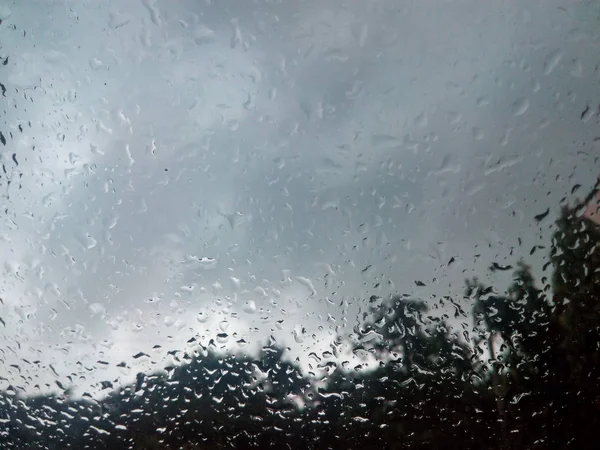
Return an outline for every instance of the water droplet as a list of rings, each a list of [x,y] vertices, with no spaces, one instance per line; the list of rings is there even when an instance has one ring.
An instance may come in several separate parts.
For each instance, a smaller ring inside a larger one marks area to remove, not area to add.
[[[250,300],[251,301],[247,301],[244,306],[243,309],[246,313],[252,314],[256,312],[256,304],[254,301]]]
[[[473,127],[472,132],[473,138],[476,140],[480,140],[484,139],[485,136],[483,131],[481,128],[477,127]]]
[[[195,27],[193,34],[194,42],[198,45],[204,45],[212,43],[216,41],[216,36],[213,30],[202,24]]]
[[[148,11],[150,15],[151,20],[156,26],[160,26],[161,25],[161,21],[160,12],[157,6],[156,5],[156,0],[142,0],[142,2]]]
[[[513,115],[516,116],[520,116],[526,113],[529,107],[529,99],[526,97],[522,97],[514,102],[512,105],[511,110]]]
[[[113,29],[117,29],[122,27],[126,25],[131,21],[131,17],[114,10],[109,11],[109,26]]]
[[[299,283],[307,287],[310,292],[310,296],[312,296],[316,295],[316,291],[314,286],[311,280],[308,278],[300,276],[297,276],[296,279]]]
[[[97,244],[97,241],[88,233],[79,236],[78,240],[82,247],[87,250],[94,248]]]
[[[304,328],[303,327],[299,325],[295,325],[293,332],[295,343],[300,343],[304,342],[305,332],[306,332]]]
[[[98,70],[103,67],[103,63],[97,58],[91,58],[89,62],[90,67],[94,70]]]
[[[462,117],[462,116],[459,112],[455,111],[449,111],[446,115],[446,117],[448,121],[451,125],[457,125],[460,121]]]
[[[544,62],[544,74],[549,75],[558,65],[562,57],[562,53],[558,50],[554,50],[547,55]]]
[[[231,20],[232,31],[232,35],[230,43],[231,48],[234,49],[242,42],[242,38],[241,31],[239,27],[239,22],[236,18]]]
[[[206,323],[208,320],[208,315],[206,311],[200,311],[197,315],[197,317],[196,318],[199,323]]]
[[[592,108],[588,105],[587,104],[580,116],[581,120],[585,123],[589,121],[593,115],[594,114]]]

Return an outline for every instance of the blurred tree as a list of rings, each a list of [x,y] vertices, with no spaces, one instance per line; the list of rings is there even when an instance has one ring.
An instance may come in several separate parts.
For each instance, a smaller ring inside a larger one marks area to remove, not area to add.
[[[466,298],[472,300],[476,339],[465,330],[460,335],[449,326],[449,316],[433,317],[424,301],[407,296],[371,297],[352,335],[335,337],[332,347],[351,344],[353,353],[365,360],[353,368],[338,350],[324,358],[312,354],[317,362],[314,375],[304,375],[297,364],[286,359],[284,350],[272,338],[255,357],[218,353],[212,344],[192,352],[172,352],[174,364],[155,374],[139,374],[133,384],[116,389],[101,401],[70,399],[69,393],[23,398],[12,385],[0,394],[0,447],[9,449],[182,448],[364,448],[383,449],[418,448],[525,448],[530,449],[585,448],[594,442],[600,422],[600,226],[589,213],[589,200],[599,195],[594,193],[580,206],[563,208],[553,237],[548,266],[552,271],[552,296],[537,287],[530,267],[521,261],[516,265],[511,286],[502,294],[476,280],[467,281]],[[469,317],[452,297],[432,298],[442,309],[455,311],[455,318]]]
[[[600,329],[600,226],[597,215],[591,213],[598,207],[590,204],[598,201],[600,179],[584,201],[574,207],[564,206],[556,223],[556,230],[553,237],[550,259],[553,268],[552,283],[554,311],[553,318],[561,334],[556,350],[561,353],[553,367],[552,375],[555,381],[551,387],[558,397],[554,422],[558,424],[554,429],[568,429],[573,436],[573,445],[582,444],[595,437],[600,421]],[[553,440],[558,441],[561,437],[555,433]]]

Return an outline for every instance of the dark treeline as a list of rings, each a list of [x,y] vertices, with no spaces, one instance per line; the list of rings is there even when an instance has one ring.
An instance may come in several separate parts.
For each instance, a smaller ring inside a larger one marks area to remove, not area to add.
[[[0,395],[0,448],[83,448],[206,449],[227,448],[326,449],[477,448],[526,449],[594,448],[600,429],[599,359],[600,355],[600,226],[582,215],[582,207],[563,207],[553,235],[544,278],[538,286],[525,262],[517,263],[511,287],[503,294],[477,280],[468,280],[464,299],[436,298],[427,302],[399,295],[384,299],[374,296],[366,301],[366,311],[350,336],[339,336],[336,343],[352,345],[355,353],[374,356],[380,364],[368,372],[341,363],[333,344],[331,354],[315,355],[315,375],[303,375],[296,364],[285,360],[283,349],[274,342],[267,344],[257,357],[218,354],[213,347],[200,348],[194,353],[180,352],[183,364],[166,368],[166,374],[138,374],[136,383],[113,391],[104,401],[68,400],[67,394],[21,398],[12,387]],[[449,328],[448,316],[436,317],[427,309],[434,304],[449,311],[464,324],[463,329]]]

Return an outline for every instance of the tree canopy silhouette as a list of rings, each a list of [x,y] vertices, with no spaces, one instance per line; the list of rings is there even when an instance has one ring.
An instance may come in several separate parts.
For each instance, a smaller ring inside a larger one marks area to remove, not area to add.
[[[474,279],[467,280],[464,298],[446,297],[425,300],[403,295],[369,298],[362,316],[349,336],[336,336],[336,345],[349,345],[353,353],[373,362],[353,366],[332,354],[315,357],[318,376],[304,373],[272,338],[255,357],[244,354],[221,354],[210,345],[182,355],[183,363],[153,374],[139,373],[134,384],[115,389],[102,401],[69,399],[69,394],[23,397],[11,386],[0,395],[0,447],[5,448],[57,449],[76,448],[146,448],[150,449],[203,448],[366,448],[389,449],[414,448],[525,448],[529,449],[586,448],[595,440],[600,424],[600,225],[582,212],[584,206],[564,206],[556,223],[546,270],[552,273],[538,286],[529,265],[517,260],[510,287],[503,293]],[[452,313],[462,323],[462,327],[451,326]],[[448,314],[431,315],[431,305]],[[597,185],[588,200],[595,198]]]

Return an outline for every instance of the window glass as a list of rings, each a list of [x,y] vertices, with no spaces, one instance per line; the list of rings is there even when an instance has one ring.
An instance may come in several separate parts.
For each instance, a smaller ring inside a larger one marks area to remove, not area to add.
[[[596,440],[600,417],[600,3],[593,1],[357,0],[33,0],[26,2],[0,0],[0,447],[8,449],[421,448],[585,448]]]

